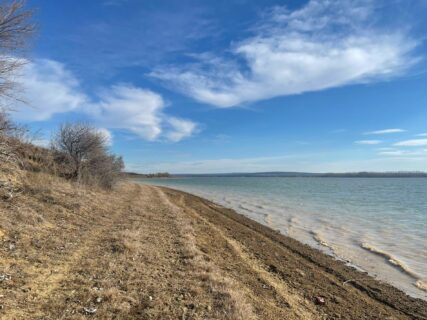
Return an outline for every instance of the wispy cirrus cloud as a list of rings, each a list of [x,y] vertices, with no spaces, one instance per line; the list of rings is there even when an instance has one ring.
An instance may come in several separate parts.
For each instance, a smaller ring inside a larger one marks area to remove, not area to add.
[[[402,74],[420,60],[413,53],[419,42],[397,27],[380,28],[375,25],[376,1],[362,0],[334,0],[330,1],[312,0],[300,9],[291,11],[284,7],[276,7],[268,13],[264,19],[253,28],[254,35],[231,46],[227,57],[210,53],[199,55],[194,63],[183,65],[171,65],[151,72],[151,76],[160,79],[170,86],[199,101],[223,108],[231,107],[250,102],[277,97],[327,89],[355,83],[364,83],[381,80]]]
[[[24,69],[20,81],[22,86],[23,98],[28,104],[18,103],[14,115],[16,119],[23,121],[42,121],[47,120],[58,114],[63,114],[69,112],[76,112],[84,115],[98,126],[108,129],[122,129],[127,130],[146,140],[152,140],[161,139],[176,142],[189,137],[195,133],[198,127],[195,122],[170,115],[164,111],[167,104],[161,95],[146,89],[127,84],[114,85],[103,90],[97,97],[92,97],[85,93],[76,77],[60,62],[44,59],[40,59],[28,64]],[[110,140],[111,134],[106,130],[105,132]]]
[[[398,128],[394,128],[390,129],[386,129],[373,131],[366,132],[363,134],[370,135],[380,135],[384,134],[401,133],[406,131],[406,130]]]
[[[391,150],[386,150],[379,152],[379,155],[390,156],[394,157],[399,156],[399,157],[406,156],[411,156],[409,157],[418,156],[427,156],[427,149],[410,150],[390,149]]]
[[[422,134],[418,134],[415,136],[423,137],[427,137],[427,133],[420,133]]]
[[[414,147],[425,146],[427,146],[427,139],[413,139],[409,140],[406,140],[395,143],[394,146]]]
[[[380,140],[359,140],[354,142],[357,144],[366,145],[376,145],[382,143],[382,141]]]

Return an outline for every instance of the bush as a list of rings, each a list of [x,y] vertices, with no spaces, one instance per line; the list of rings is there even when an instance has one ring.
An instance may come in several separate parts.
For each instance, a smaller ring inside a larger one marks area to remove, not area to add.
[[[92,184],[96,184],[104,188],[111,188],[120,177],[124,166],[122,158],[108,152],[106,136],[89,125],[80,123],[72,124],[68,123],[61,126],[51,142],[52,150],[54,154],[55,160],[60,166],[60,170],[65,177],[76,181],[79,183]]]

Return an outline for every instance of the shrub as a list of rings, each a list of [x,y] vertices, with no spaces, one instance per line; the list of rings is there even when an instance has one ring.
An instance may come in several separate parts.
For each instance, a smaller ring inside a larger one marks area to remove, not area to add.
[[[52,150],[54,154],[55,160],[60,166],[60,170],[65,177],[77,181],[78,183],[95,184],[105,188],[111,188],[121,175],[121,172],[124,167],[122,158],[108,152],[106,136],[99,131],[87,124],[79,123],[72,124],[68,123],[61,126],[51,142]]]

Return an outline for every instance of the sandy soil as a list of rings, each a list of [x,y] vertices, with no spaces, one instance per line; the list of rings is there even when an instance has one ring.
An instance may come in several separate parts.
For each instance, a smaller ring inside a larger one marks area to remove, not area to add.
[[[349,268],[327,256],[229,210],[197,197],[170,189],[125,183],[113,192],[80,190],[58,179],[34,177],[28,183],[24,193],[12,201],[0,201],[0,319],[283,319],[427,319],[427,302],[411,298],[391,286],[377,282],[368,276]]]

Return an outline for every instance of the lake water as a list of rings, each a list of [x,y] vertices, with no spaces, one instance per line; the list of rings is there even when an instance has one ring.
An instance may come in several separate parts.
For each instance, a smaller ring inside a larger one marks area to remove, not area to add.
[[[427,300],[427,179],[423,178],[318,178],[230,177],[193,177],[188,178],[140,180],[144,183],[166,186],[189,192],[203,197],[230,208],[255,220],[343,260],[368,272],[376,278],[390,283],[413,296]]]

